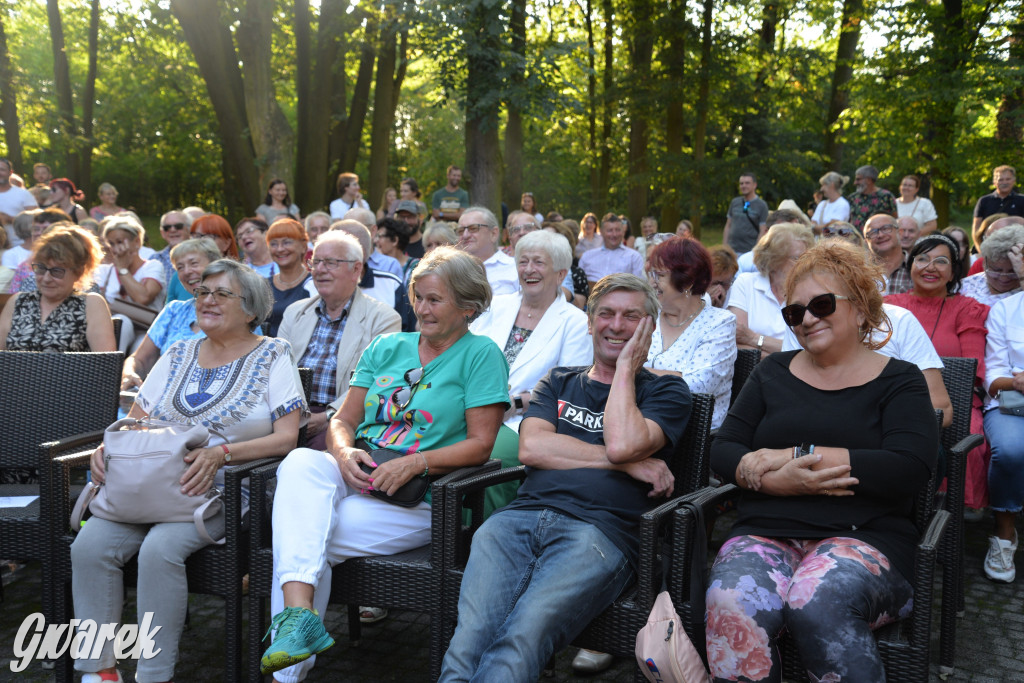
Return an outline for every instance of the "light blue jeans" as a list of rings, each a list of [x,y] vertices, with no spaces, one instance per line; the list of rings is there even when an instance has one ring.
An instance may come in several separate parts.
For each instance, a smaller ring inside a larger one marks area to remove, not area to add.
[[[552,510],[505,510],[492,515],[476,533],[460,592],[458,626],[444,658],[440,681],[536,682],[551,655],[564,647],[613,601],[632,580],[634,573],[623,553],[595,526]]]
[[[192,522],[148,524],[129,524],[109,521],[93,516],[85,523],[71,547],[73,599],[76,619],[93,619],[99,624],[120,623],[124,597],[122,567],[138,553],[137,624],[141,624],[145,612],[153,612],[152,625],[161,627],[153,639],[154,647],[161,650],[155,657],[138,661],[136,680],[142,683],[172,680],[187,608],[188,590],[184,560],[205,545]],[[112,643],[108,642],[97,659],[75,660],[75,669],[82,672],[96,672],[116,665]],[[215,539],[224,534],[224,512],[207,521],[207,529]]]
[[[997,409],[991,409],[984,414],[984,428],[991,452],[988,477],[990,507],[995,511],[1006,512],[1017,512],[1021,510],[1024,497],[1024,417],[1003,414]]]

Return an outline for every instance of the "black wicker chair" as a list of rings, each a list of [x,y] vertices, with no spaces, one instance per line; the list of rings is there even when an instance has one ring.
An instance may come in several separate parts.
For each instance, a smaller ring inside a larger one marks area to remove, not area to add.
[[[242,681],[242,607],[243,603],[242,580],[248,569],[250,535],[247,523],[226,524],[224,544],[202,548],[187,559],[186,566],[189,592],[223,597],[225,604],[224,682]],[[56,510],[52,522],[54,544],[51,562],[54,566],[52,582],[60,623],[67,623],[72,613],[70,582],[71,572],[70,544],[74,541],[74,530],[69,529],[70,502]],[[243,482],[257,469],[277,460],[266,458],[225,469],[225,485],[223,495],[226,518],[230,520],[243,520]],[[81,451],[81,444],[74,447],[75,452],[68,454],[69,449],[47,444],[53,456],[51,477],[58,500],[69,501],[67,493],[73,469],[87,468],[91,451]],[[57,682],[73,681],[72,661],[66,653],[57,666]],[[299,372],[304,392],[308,397],[312,381],[312,371],[302,367]],[[134,561],[124,569],[126,578],[129,582],[135,577],[136,569]],[[300,441],[304,439],[304,427],[299,434]]]
[[[730,406],[734,403],[740,391],[754,368],[759,362],[761,358],[761,354],[759,350],[755,349],[738,349],[734,369]]]
[[[984,441],[984,435],[970,433],[972,402],[977,360],[973,358],[943,357],[943,381],[952,403],[954,416],[952,424],[941,431],[941,441],[946,453],[946,469],[947,487],[945,493],[938,496],[937,505],[950,513],[949,529],[943,538],[939,553],[943,566],[943,584],[941,608],[940,646],[939,652],[940,674],[951,673],[955,663],[957,617],[962,616],[964,608],[964,523],[965,483],[967,454]]]
[[[0,496],[39,496],[38,500],[25,507],[0,508],[0,557],[42,561],[42,602],[44,613],[49,623],[54,623],[55,612],[48,580],[52,569],[49,526],[47,521],[53,504],[52,488],[49,484],[47,462],[49,451],[40,447],[44,442],[60,439],[61,443],[98,442],[102,430],[116,418],[118,394],[123,356],[120,352],[86,353],[48,353],[0,351],[0,377],[3,383],[0,400],[0,473],[19,473],[10,479],[18,479],[26,471],[38,472],[38,482],[0,485]]]
[[[644,514],[641,524],[640,553],[637,582],[600,615],[573,641],[574,645],[594,649],[621,657],[634,658],[636,634],[646,622],[660,588],[662,532],[672,512],[684,498],[679,496]],[[469,556],[472,535],[482,523],[482,491],[489,486],[525,477],[525,468],[520,467],[474,477],[449,485],[445,503],[444,578],[441,583],[443,591],[443,630],[440,638],[431,642],[431,680],[437,679],[447,645],[453,635],[458,615],[458,601],[463,571]],[[694,394],[690,419],[671,466],[675,478],[675,491],[683,495],[708,485],[710,429],[715,397],[707,394]],[[462,526],[463,509],[470,509],[472,518],[469,529]],[[638,682],[646,680],[637,668],[634,675]]]

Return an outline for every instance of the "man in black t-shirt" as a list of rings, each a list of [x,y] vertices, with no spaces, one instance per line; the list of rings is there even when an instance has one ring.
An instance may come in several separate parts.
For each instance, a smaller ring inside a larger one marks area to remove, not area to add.
[[[488,680],[536,680],[551,655],[569,643],[633,581],[638,552],[637,541],[640,518],[660,497],[672,494],[674,480],[665,460],[672,454],[688,420],[691,402],[688,386],[677,376],[655,375],[643,368],[659,308],[653,291],[644,280],[626,273],[606,276],[595,285],[587,307],[595,361],[591,367],[555,368],[536,386],[520,430],[520,459],[528,473],[515,501],[490,517],[476,534],[460,592],[458,626],[445,658],[440,681],[466,681],[476,675]]]

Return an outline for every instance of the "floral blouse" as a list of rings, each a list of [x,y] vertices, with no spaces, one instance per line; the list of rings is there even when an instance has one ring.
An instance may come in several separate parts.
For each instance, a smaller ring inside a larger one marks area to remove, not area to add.
[[[47,316],[46,320],[42,320],[39,291],[21,293],[16,299],[10,331],[7,337],[6,346],[8,350],[62,352],[77,352],[89,350],[86,334],[86,303],[85,296],[81,294],[72,294]]]

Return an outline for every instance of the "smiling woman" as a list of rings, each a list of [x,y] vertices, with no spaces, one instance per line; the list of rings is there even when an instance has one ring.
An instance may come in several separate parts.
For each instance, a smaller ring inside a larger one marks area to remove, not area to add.
[[[307,245],[307,236],[301,223],[292,219],[280,219],[271,226],[265,235],[266,242],[273,260],[277,267],[277,272],[268,279],[273,293],[274,303],[272,312],[266,322],[265,333],[275,337],[286,308],[294,302],[307,298],[315,292],[305,261]]]

